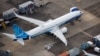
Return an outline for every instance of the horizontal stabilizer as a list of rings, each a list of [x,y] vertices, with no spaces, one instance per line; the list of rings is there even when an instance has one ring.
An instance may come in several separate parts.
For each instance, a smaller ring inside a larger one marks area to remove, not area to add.
[[[14,36],[16,35],[5,33],[1,33],[4,35],[14,40],[15,40],[22,45],[24,45],[24,40],[20,38],[18,39]]]
[[[18,42],[22,45],[24,45],[24,40],[22,39],[18,39],[17,42]]]
[[[16,39],[15,35],[7,33],[1,33],[4,35],[12,39]]]

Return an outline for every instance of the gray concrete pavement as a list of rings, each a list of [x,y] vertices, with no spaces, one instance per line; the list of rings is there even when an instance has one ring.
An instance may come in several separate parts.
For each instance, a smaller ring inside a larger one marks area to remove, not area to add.
[[[91,39],[92,38],[90,37],[95,35],[90,35],[92,34],[87,32],[89,28],[90,30],[90,28],[95,26],[99,24],[100,24],[100,19],[94,15],[89,12],[83,9],[94,4],[98,2],[99,0],[92,1],[90,0],[82,0],[81,2],[77,2],[74,0],[75,1],[69,0],[49,0],[53,2],[52,3],[47,5],[47,6],[41,9],[40,11],[42,11],[41,14],[38,14],[39,13],[39,10],[38,13],[36,12],[37,14],[35,14],[33,15],[35,16],[29,15],[36,18],[40,18],[40,20],[49,20],[47,19],[53,17],[53,19],[54,19],[69,12],[69,8],[73,6],[78,6],[83,12],[83,14],[81,18],[80,17],[81,21],[82,22],[75,21],[75,25],[71,25],[69,24],[63,25],[67,27],[68,27],[68,31],[65,35],[69,42],[68,47],[68,48],[63,45],[62,41],[61,43],[60,40],[55,38],[56,37],[51,35],[45,34],[44,34],[34,39],[26,41],[24,42],[26,43],[25,46],[23,46],[18,43],[14,42],[10,39],[5,36],[4,35],[1,41],[2,42],[6,45],[0,48],[6,50],[11,50],[11,52],[12,52],[14,56],[55,56],[55,52],[59,52],[56,54],[60,54],[58,53],[64,50],[63,48],[61,50],[61,46],[62,47],[65,47],[66,50],[73,48],[74,46],[77,47],[75,46],[79,47],[79,45],[83,42],[87,41]],[[26,30],[28,30],[37,26],[34,26],[34,24],[31,24],[25,21],[20,20],[16,20],[16,22],[14,23],[16,23]],[[55,45],[53,46],[57,48],[54,50],[59,50],[57,51],[53,51],[49,52],[46,50],[44,48],[45,44],[46,45],[50,43]],[[6,32],[13,33],[10,26],[6,29],[8,30],[3,30],[3,32]],[[52,14],[51,15],[47,17],[48,14]],[[59,43],[58,47],[56,46],[58,42],[58,45]],[[30,27],[28,27],[24,26],[26,25]],[[80,36],[83,36],[81,39]],[[92,30],[96,32],[98,31]],[[87,31],[84,31],[85,30]]]

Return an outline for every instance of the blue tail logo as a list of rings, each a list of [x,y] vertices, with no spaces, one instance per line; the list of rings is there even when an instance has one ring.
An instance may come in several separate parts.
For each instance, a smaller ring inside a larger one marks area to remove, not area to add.
[[[16,38],[19,38],[26,39],[30,36],[24,32],[18,25],[14,24],[13,26],[13,30],[15,34]]]

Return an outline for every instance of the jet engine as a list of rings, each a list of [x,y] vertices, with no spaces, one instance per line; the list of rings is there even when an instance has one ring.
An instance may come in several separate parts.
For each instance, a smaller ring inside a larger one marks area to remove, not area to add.
[[[68,32],[67,31],[67,29],[68,28],[65,27],[61,28],[61,32],[64,33]]]

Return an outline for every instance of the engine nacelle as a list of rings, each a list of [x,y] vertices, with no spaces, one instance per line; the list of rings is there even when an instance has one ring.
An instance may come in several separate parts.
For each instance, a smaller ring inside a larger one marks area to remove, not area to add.
[[[66,27],[62,27],[64,28],[61,28],[61,32],[64,33],[66,33],[68,29]]]

